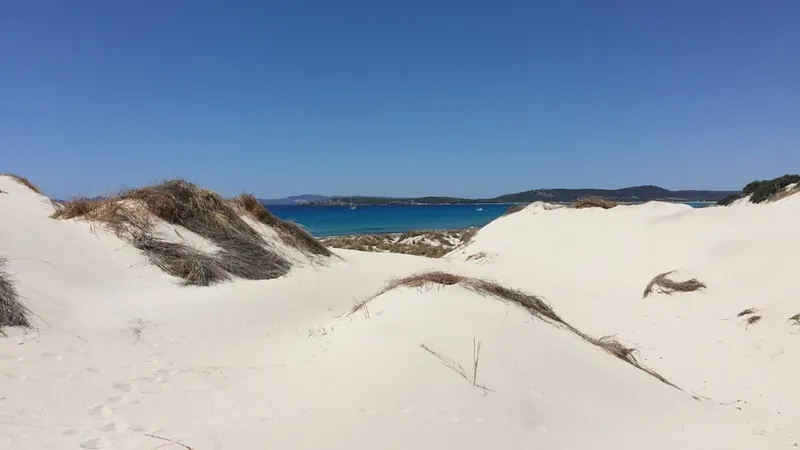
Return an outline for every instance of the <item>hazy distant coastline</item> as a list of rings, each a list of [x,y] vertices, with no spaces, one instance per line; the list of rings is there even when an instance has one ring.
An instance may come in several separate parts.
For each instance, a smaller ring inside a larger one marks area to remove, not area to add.
[[[427,205],[462,204],[509,204],[542,201],[553,203],[570,203],[586,196],[596,196],[620,203],[638,203],[657,200],[672,202],[716,202],[726,197],[740,193],[736,191],[688,190],[673,191],[655,186],[637,186],[617,189],[539,189],[503,195],[497,197],[476,199],[468,198],[433,196],[399,198],[372,196],[334,196],[328,197],[307,195],[289,198],[293,204],[338,206],[351,205],[383,205],[404,204]],[[278,203],[274,200],[264,199],[265,204],[287,204],[283,202]]]

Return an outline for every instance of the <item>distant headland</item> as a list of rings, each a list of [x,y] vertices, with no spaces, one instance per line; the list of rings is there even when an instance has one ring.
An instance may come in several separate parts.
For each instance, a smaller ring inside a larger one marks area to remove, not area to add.
[[[675,202],[716,202],[726,197],[738,194],[738,191],[685,190],[673,191],[656,186],[650,185],[612,189],[539,189],[481,199],[435,196],[401,198],[372,196],[333,196],[329,197],[308,195],[284,199],[261,199],[266,204],[331,205],[374,205],[397,204],[418,204],[425,205],[448,204],[514,203],[529,203],[540,201],[555,203],[573,202],[581,198],[590,196],[599,197],[621,203],[634,203],[657,200]]]

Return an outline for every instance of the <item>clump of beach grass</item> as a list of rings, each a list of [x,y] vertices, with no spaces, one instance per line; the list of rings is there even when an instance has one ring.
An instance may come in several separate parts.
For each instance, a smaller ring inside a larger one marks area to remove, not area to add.
[[[80,219],[103,225],[144,253],[152,263],[167,273],[183,279],[183,285],[207,286],[234,277],[255,280],[272,279],[287,274],[292,264],[268,245],[259,232],[242,219],[234,208],[218,194],[180,179],[174,179],[155,185],[124,191],[117,196],[100,199],[74,199],[60,206],[52,217],[58,219]],[[220,251],[213,254],[206,254],[185,244],[166,241],[155,237],[155,218],[191,231],[219,247]]]
[[[758,315],[753,315],[748,318],[746,322],[746,328],[750,327],[749,326],[754,324],[758,322],[762,319],[762,316]]]
[[[262,223],[274,228],[283,242],[306,253],[321,256],[331,256],[332,254],[329,249],[315,238],[298,224],[280,219],[274,215],[252,194],[241,194],[232,201],[235,208],[246,213],[256,220]]]
[[[800,313],[798,313],[788,319],[789,322],[795,322],[791,325],[795,325],[800,326]]]
[[[491,297],[507,303],[513,303],[522,308],[538,319],[567,330],[578,336],[585,341],[600,348],[606,352],[647,373],[662,382],[678,389],[678,387],[654,371],[642,365],[635,357],[636,350],[625,346],[612,336],[606,336],[599,338],[592,337],[576,329],[560,317],[541,297],[518,290],[508,288],[491,281],[439,271],[430,271],[405,277],[392,279],[374,295],[366,300],[357,304],[351,312],[354,313],[365,307],[368,302],[392,290],[404,287],[409,288],[423,288],[431,286],[452,286],[457,285],[485,297]]]
[[[616,202],[610,201],[597,196],[587,196],[577,200],[571,204],[571,208],[579,209],[588,208],[592,208],[596,207],[606,209],[610,209],[618,205]]]
[[[525,209],[525,208],[530,205],[526,203],[527,204],[514,204],[508,207],[505,212],[501,215],[501,217],[510,215],[521,211]]]
[[[679,282],[666,278],[671,274],[675,272],[675,270],[666,272],[662,273],[655,276],[647,285],[643,293],[643,298],[645,298],[657,289],[659,293],[664,293],[670,295],[675,292],[691,292],[706,288],[708,286],[694,278],[685,281]]]
[[[338,236],[330,237],[322,239],[322,243],[330,247],[350,250],[406,254],[434,258],[440,258],[448,254],[462,244],[464,238],[474,234],[474,229],[460,230],[411,231],[400,234],[385,234]]]
[[[757,310],[754,308],[748,308],[744,310],[737,314],[737,317],[742,317],[748,315],[754,314]]]
[[[186,286],[207,286],[219,282],[229,280],[232,276],[224,270],[218,259],[203,253],[187,245],[166,241],[162,239],[155,238],[150,235],[140,234],[132,242],[133,246],[143,252],[151,263],[170,275],[183,279],[182,284]]]
[[[486,252],[477,252],[479,253],[472,254],[467,256],[465,260],[466,261],[473,261],[471,260],[478,261],[484,259],[488,256]]]
[[[42,190],[25,177],[16,174],[10,173],[5,173],[1,175],[9,177],[13,179],[17,182],[27,187],[31,190],[41,195],[44,195]]]
[[[2,328],[7,327],[30,327],[30,323],[28,317],[29,310],[24,306],[7,270],[7,259],[0,256],[0,334],[2,334]]]

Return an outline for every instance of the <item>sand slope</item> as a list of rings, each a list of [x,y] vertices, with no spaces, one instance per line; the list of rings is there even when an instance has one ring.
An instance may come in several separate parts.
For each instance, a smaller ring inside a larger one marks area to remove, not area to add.
[[[580,211],[531,207],[490,224],[466,247],[442,261],[402,255],[339,251],[339,258],[313,262],[294,254],[296,265],[286,277],[265,281],[234,281],[207,287],[184,287],[154,267],[126,243],[83,222],[53,220],[50,201],[7,179],[0,180],[0,254],[7,256],[18,290],[34,313],[35,330],[7,329],[0,345],[0,449],[150,449],[169,443],[147,434],[176,440],[195,449],[310,448],[476,448],[719,449],[789,448],[798,442],[790,424],[799,422],[797,336],[785,319],[800,310],[792,283],[792,254],[800,242],[789,230],[800,213],[800,204],[791,197],[771,205],[696,211],[669,204]],[[362,311],[349,315],[354,304],[374,294],[390,278],[433,269],[482,276],[547,297],[553,307],[573,325],[592,335],[616,334],[640,347],[642,360],[685,390],[672,388],[565,331],[534,318],[520,308],[452,286],[439,289],[398,289],[377,297]],[[679,267],[708,283],[707,291],[641,299],[642,288],[654,274]],[[422,345],[472,371],[474,338],[482,346],[475,387]],[[746,307],[762,308],[763,320],[747,328],[735,315]],[[486,256],[466,261],[467,256],[481,252]]]

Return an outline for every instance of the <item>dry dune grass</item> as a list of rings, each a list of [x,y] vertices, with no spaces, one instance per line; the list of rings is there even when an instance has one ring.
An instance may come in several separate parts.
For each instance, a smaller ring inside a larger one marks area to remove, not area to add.
[[[200,188],[183,180],[178,179],[123,192],[117,196],[99,200],[77,199],[64,203],[52,216],[58,219],[78,218],[102,224],[143,252],[153,264],[170,274],[184,279],[184,285],[196,285],[205,286],[235,277],[254,280],[271,279],[287,274],[291,266],[290,262],[268,247],[261,235],[241,218],[233,207],[215,192]],[[212,255],[205,254],[187,245],[165,241],[156,237],[153,216],[171,224],[183,227],[217,245],[222,250]]]
[[[421,288],[434,285],[445,286],[458,285],[483,296],[493,297],[504,302],[517,304],[539,319],[568,330],[588,342],[602,349],[608,353],[645,372],[662,382],[676,388],[675,385],[654,371],[640,364],[635,356],[636,350],[625,346],[612,336],[606,336],[599,338],[592,337],[576,329],[561,318],[542,298],[519,290],[511,289],[490,281],[438,271],[431,271],[402,278],[393,279],[373,296],[365,301],[356,305],[351,312],[355,313],[365,307],[367,302],[391,290],[403,287],[414,288]]]
[[[256,197],[251,194],[242,194],[234,199],[232,203],[236,209],[245,212],[258,221],[274,228],[277,232],[280,238],[288,245],[299,249],[305,253],[322,256],[331,256],[332,254],[328,248],[317,240],[298,224],[291,222],[282,220],[273,215]]]
[[[742,317],[748,315],[754,314],[757,310],[754,308],[748,308],[744,310],[737,314],[737,317]]]
[[[42,190],[25,177],[16,174],[10,173],[3,174],[4,175],[9,177],[21,184],[24,185],[33,191],[39,194],[44,195]]]
[[[231,275],[224,270],[219,260],[184,244],[170,242],[155,238],[150,235],[142,234],[134,238],[131,244],[145,254],[151,263],[170,275],[183,279],[183,285],[208,286],[212,284],[230,279]]]
[[[610,209],[618,205],[616,202],[611,201],[595,196],[587,196],[589,197],[584,197],[577,200],[571,204],[571,208],[580,209],[597,207],[605,209]]]
[[[521,211],[525,209],[530,204],[515,204],[510,206],[506,209],[506,210],[501,216],[501,217],[510,215]]]
[[[655,276],[647,285],[643,293],[643,298],[645,298],[652,293],[658,288],[658,292],[670,295],[675,292],[691,292],[706,288],[708,286],[694,278],[681,282],[677,282],[666,277],[676,271],[674,270],[666,272],[662,273]]]
[[[11,280],[10,274],[6,270],[7,259],[0,257],[0,334],[2,334],[2,328],[12,326],[31,327],[27,317],[28,311],[26,307],[22,304],[17,291]]]
[[[767,200],[771,202],[777,201],[795,194],[800,192],[800,184],[795,184],[794,186],[790,187],[787,186],[786,188],[780,189]]]

